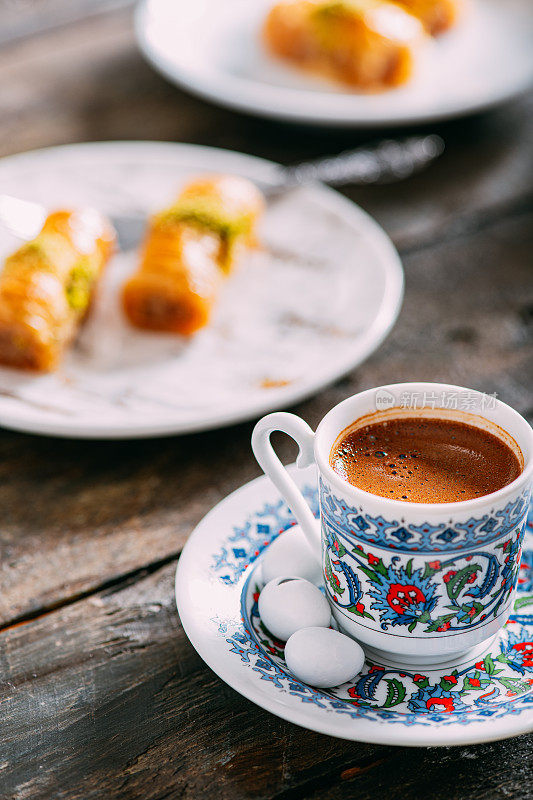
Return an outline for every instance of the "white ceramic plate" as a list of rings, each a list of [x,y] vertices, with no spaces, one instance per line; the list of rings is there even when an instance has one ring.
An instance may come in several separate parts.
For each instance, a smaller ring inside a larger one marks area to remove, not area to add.
[[[259,36],[262,20],[274,0],[195,0],[144,0],[137,9],[136,30],[139,43],[148,60],[170,80],[209,100],[240,110],[275,118],[329,125],[336,124],[356,127],[400,125],[439,120],[486,109],[522,93],[533,83],[533,5],[530,0],[468,0],[463,19],[456,27],[435,41],[430,42],[411,81],[403,87],[377,95],[359,94],[345,90],[286,66],[265,54]]]
[[[262,554],[276,536],[295,523],[290,511],[269,480],[263,476],[247,484],[218,504],[199,524],[188,541],[179,561],[176,577],[176,600],[183,627],[200,656],[225,682],[264,709],[301,726],[341,738],[385,744],[417,746],[467,744],[506,738],[533,730],[533,515],[530,515],[513,614],[503,630],[485,652],[461,663],[440,668],[396,669],[367,661],[359,676],[352,681],[329,691],[313,689],[293,677],[284,663],[283,644],[275,641],[261,625],[257,605],[260,582],[257,576]],[[317,514],[318,502],[314,466],[304,471],[290,468],[291,472]]]
[[[38,376],[0,368],[0,425],[24,431],[85,438],[128,438],[203,430],[252,418],[310,395],[358,364],[378,346],[396,319],[401,304],[403,275],[398,255],[382,229],[354,204],[324,186],[297,190],[269,207],[261,226],[262,249],[249,254],[226,284],[210,325],[191,339],[139,331],[126,324],[119,301],[120,285],[137,264],[136,252],[118,253],[111,262],[89,320],[56,375]],[[2,191],[55,208],[88,203],[112,215],[146,215],[172,201],[185,178],[204,172],[234,172],[268,184],[276,168],[272,163],[228,151],[175,144],[149,143],[105,143],[60,147],[15,156],[0,161],[0,184]],[[19,244],[14,238],[0,230],[0,258]]]

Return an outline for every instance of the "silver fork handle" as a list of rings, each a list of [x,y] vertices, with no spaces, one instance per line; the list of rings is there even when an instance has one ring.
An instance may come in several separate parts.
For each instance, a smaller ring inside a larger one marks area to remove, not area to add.
[[[444,142],[437,134],[421,137],[411,137],[401,140],[384,140],[376,145],[343,152],[337,155],[306,162],[280,169],[279,185],[272,187],[273,192],[294,186],[316,182],[323,182],[333,186],[392,182],[401,180],[422,169],[441,154],[444,149]]]

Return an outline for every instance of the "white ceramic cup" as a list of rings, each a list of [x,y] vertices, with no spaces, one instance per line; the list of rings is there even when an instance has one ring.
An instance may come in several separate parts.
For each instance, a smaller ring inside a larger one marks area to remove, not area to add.
[[[404,383],[364,391],[341,402],[324,417],[315,433],[300,417],[284,412],[271,413],[257,423],[252,436],[252,447],[259,464],[279,490],[294,513],[312,549],[322,561],[326,593],[339,628],[365,645],[371,656],[394,663],[424,665],[449,661],[483,650],[508,619],[518,573],[533,470],[533,430],[517,412],[494,397],[450,384]],[[435,416],[435,408],[439,416],[464,421],[498,434],[516,453],[523,467],[520,476],[506,487],[483,497],[452,503],[410,503],[374,495],[348,483],[329,464],[330,450],[341,433],[362,417],[376,413],[372,421],[404,415]],[[285,431],[299,444],[298,467],[318,466],[320,488],[320,523],[314,516],[301,493],[277,457],[269,441],[272,431]]]

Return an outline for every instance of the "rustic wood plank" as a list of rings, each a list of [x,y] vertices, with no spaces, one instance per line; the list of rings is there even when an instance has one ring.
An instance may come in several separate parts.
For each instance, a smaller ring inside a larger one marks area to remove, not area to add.
[[[224,430],[185,437],[135,442],[84,442],[53,440],[5,432],[0,438],[0,504],[4,512],[1,530],[0,619],[3,625],[93,589],[107,581],[178,553],[195,524],[213,505],[238,486],[260,473],[249,447],[251,423]],[[532,371],[531,316],[533,293],[529,270],[533,233],[533,213],[500,222],[487,231],[465,235],[413,253],[405,258],[407,289],[404,307],[393,333],[376,354],[352,374],[296,409],[314,426],[328,409],[351,393],[374,385],[410,379],[441,380],[496,393],[521,411],[532,415],[530,385]],[[280,444],[285,459],[295,454],[287,439]]]
[[[7,630],[1,637],[3,740],[0,775],[4,796],[17,800],[73,799],[92,800],[181,798],[185,800],[254,798],[331,800],[375,798],[377,792],[391,800],[456,800],[467,797],[471,800],[527,800],[532,778],[530,736],[483,746],[421,750],[349,743],[306,731],[266,713],[234,692],[205,667],[186,639],[173,604],[174,562],[142,580],[98,594],[33,622]]]

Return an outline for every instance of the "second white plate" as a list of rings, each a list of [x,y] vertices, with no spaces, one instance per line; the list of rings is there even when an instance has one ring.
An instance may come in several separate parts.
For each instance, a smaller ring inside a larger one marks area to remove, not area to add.
[[[429,45],[416,74],[404,87],[378,94],[358,94],[306,75],[268,57],[260,40],[262,21],[274,0],[197,0],[193,3],[176,0],[143,0],[136,13],[136,32],[141,49],[152,64],[172,81],[216,103],[263,116],[328,125],[334,124],[354,127],[393,126],[440,120],[486,109],[520,94],[533,84],[533,4],[527,0],[466,0],[464,15],[456,27]]]

